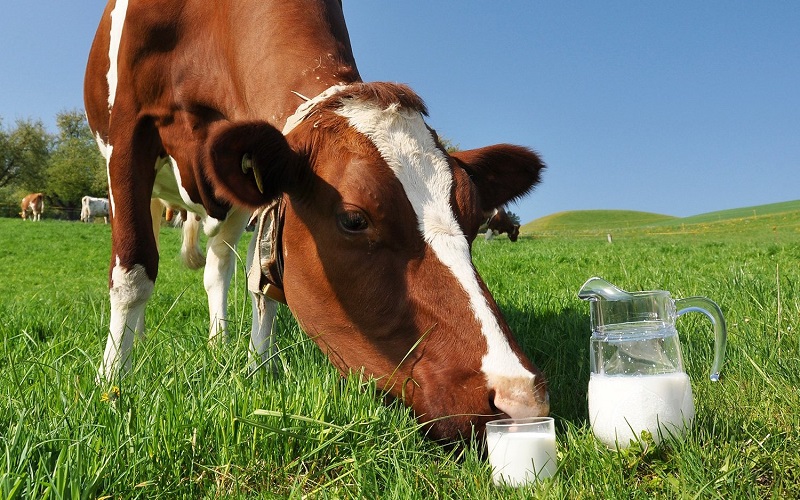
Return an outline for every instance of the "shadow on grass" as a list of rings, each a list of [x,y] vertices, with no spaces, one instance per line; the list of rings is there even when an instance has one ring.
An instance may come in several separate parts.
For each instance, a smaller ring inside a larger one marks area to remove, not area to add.
[[[548,382],[551,404],[551,414],[559,420],[566,420],[579,427],[584,425],[588,419],[587,396],[589,377],[589,339],[590,335],[588,312],[582,309],[568,307],[558,312],[543,311],[539,312],[527,311],[514,308],[503,307],[503,312],[517,339],[529,359],[542,370]]]

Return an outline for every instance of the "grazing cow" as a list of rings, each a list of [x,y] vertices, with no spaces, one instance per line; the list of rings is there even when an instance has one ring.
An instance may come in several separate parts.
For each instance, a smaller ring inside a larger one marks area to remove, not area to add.
[[[44,206],[43,205],[43,201],[44,197],[43,193],[31,193],[23,198],[21,204],[21,212],[20,214],[23,220],[27,220],[28,213],[31,212],[31,220],[36,221],[40,221]]]
[[[84,196],[81,201],[81,214],[80,219],[84,222],[93,222],[95,217],[103,217],[106,224],[108,223],[109,207],[109,202],[107,198],[99,198],[87,196]]]
[[[510,241],[516,242],[519,236],[520,225],[514,223],[504,208],[501,207],[494,210],[486,222],[487,228],[484,239],[489,240],[500,234],[506,233]]]
[[[161,0],[156,8],[145,0],[112,0],[106,7],[91,50],[86,73],[85,100],[90,127],[107,162],[112,223],[110,279],[110,332],[99,374],[105,380],[129,369],[134,332],[143,332],[145,306],[153,290],[159,264],[149,199],[160,198],[198,214],[209,237],[204,280],[209,299],[212,338],[225,333],[227,291],[235,264],[234,247],[255,209],[271,214],[268,226],[278,229],[254,238],[248,255],[260,271],[258,249],[273,248],[277,271],[249,277],[268,282],[255,287],[251,346],[256,362],[270,352],[272,322],[277,304],[267,297],[283,297],[299,323],[343,374],[353,370],[375,377],[383,390],[410,406],[433,438],[452,438],[483,430],[486,421],[502,416],[523,417],[548,414],[549,400],[544,377],[522,352],[499,308],[471,261],[470,248],[487,211],[528,193],[539,180],[543,164],[533,151],[519,146],[499,145],[448,154],[424,119],[426,106],[410,88],[397,84],[361,82],[354,60],[339,0],[244,0],[222,4],[200,0]]]

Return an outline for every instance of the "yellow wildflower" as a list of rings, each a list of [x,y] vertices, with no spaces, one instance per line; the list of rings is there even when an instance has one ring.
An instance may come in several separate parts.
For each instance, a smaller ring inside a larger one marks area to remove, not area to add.
[[[109,391],[110,392],[104,392],[101,396],[101,402],[114,403],[119,398],[121,393],[119,387],[113,385]]]

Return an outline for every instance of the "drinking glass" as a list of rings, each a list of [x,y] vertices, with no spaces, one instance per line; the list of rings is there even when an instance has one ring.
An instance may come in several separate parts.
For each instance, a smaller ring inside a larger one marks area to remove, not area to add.
[[[520,486],[553,476],[557,468],[556,443],[554,420],[552,417],[531,417],[522,419],[504,419],[491,421],[486,424],[486,437],[489,461],[493,469],[492,479],[496,485]]]

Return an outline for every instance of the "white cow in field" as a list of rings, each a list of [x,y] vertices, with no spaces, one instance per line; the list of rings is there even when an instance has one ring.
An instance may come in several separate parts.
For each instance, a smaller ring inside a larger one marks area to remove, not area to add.
[[[81,221],[86,222],[91,222],[95,219],[93,218],[102,216],[106,224],[108,223],[109,209],[109,200],[106,198],[99,198],[87,196],[82,197],[81,217]]]

